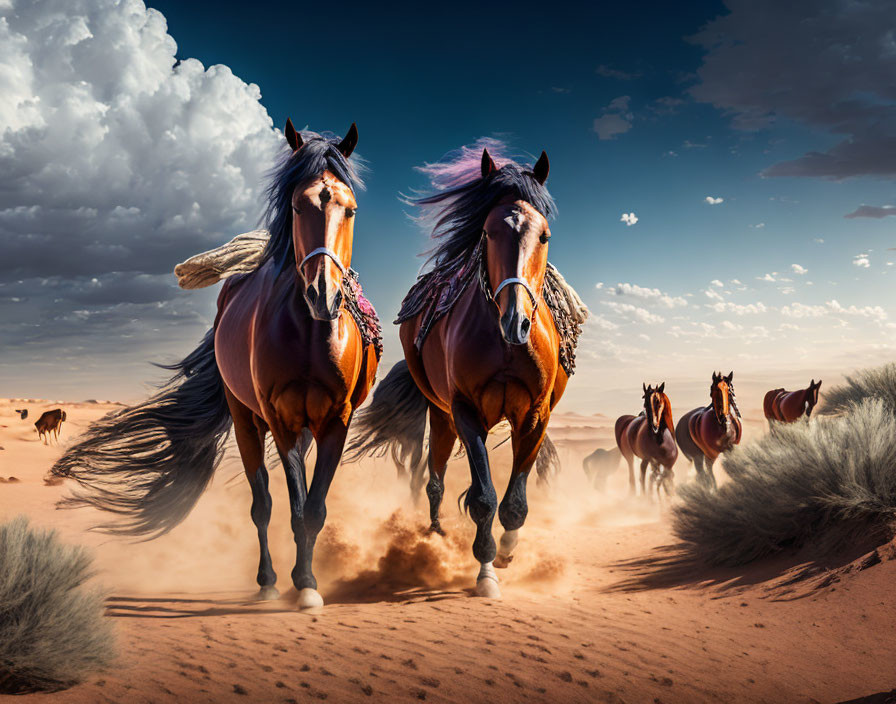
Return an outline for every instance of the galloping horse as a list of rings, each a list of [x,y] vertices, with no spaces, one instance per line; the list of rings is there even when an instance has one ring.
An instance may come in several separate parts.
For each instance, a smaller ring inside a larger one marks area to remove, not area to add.
[[[731,449],[740,442],[742,435],[742,424],[733,399],[733,370],[729,375],[724,377],[720,373],[713,373],[710,390],[711,404],[705,407],[699,407],[685,414],[681,417],[675,430],[675,435],[679,446],[684,455],[693,462],[698,474],[698,480],[706,486],[716,489],[717,485],[712,466],[720,454]],[[706,464],[706,472],[704,472],[704,460]]]
[[[765,395],[763,404],[764,414],[771,428],[772,421],[788,423],[794,422],[804,415],[809,418],[813,409],[818,402],[818,396],[822,380],[816,381],[812,379],[808,388],[799,391],[789,392],[782,388],[771,390]]]
[[[355,291],[351,263],[356,189],[363,186],[349,158],[359,138],[354,124],[341,142],[310,132],[300,134],[288,120],[284,132],[290,149],[284,152],[268,189],[268,227],[271,235],[257,270],[227,279],[220,291],[216,321],[198,348],[180,363],[171,367],[177,373],[155,397],[93,424],[82,441],[67,452],[53,468],[54,474],[73,477],[91,492],[68,498],[69,505],[90,505],[125,516],[124,522],[105,527],[111,532],[154,537],[169,531],[186,517],[209,482],[222,455],[232,419],[239,450],[252,493],[251,517],[258,531],[260,560],[257,578],[260,600],[279,597],[267,541],[271,504],[264,455],[265,436],[270,430],[285,469],[297,555],[292,577],[300,608],[315,608],[323,605],[312,570],[313,547],[326,517],[325,499],[341,456],[353,411],[364,401],[373,382],[378,361],[376,346],[368,341],[348,308]],[[312,437],[318,446],[312,485],[307,488],[304,462]]]
[[[374,402],[360,413],[358,427],[366,431],[350,445],[359,452],[372,451],[390,441],[390,428],[397,416],[417,417],[429,410],[428,496],[432,531],[440,532],[439,511],[443,495],[446,466],[459,437],[469,461],[472,483],[465,495],[465,506],[477,527],[472,553],[480,564],[476,590],[480,596],[500,597],[495,567],[507,567],[527,515],[526,482],[543,442],[551,411],[564,391],[568,378],[559,361],[561,339],[543,295],[551,233],[547,221],[556,208],[545,186],[550,164],[544,151],[530,170],[506,159],[499,168],[486,147],[481,154],[465,148],[453,159],[431,167],[438,193],[413,201],[419,207],[436,209],[433,236],[438,242],[430,257],[436,277],[446,270],[458,272],[458,277],[428,300],[422,311],[398,319],[405,360],[396,364],[382,383],[392,391],[375,396]],[[486,445],[489,429],[506,418],[511,426],[513,458],[510,480],[500,507],[493,484]],[[504,531],[498,551],[491,532],[496,509]],[[426,314],[453,294],[457,295],[438,318]],[[406,299],[404,308],[429,274],[423,274]],[[455,288],[457,280],[469,282]]]
[[[618,448],[628,464],[630,493],[636,494],[634,467],[634,456],[641,458],[640,475],[641,494],[650,496],[655,483],[658,500],[661,496],[660,490],[664,488],[668,498],[674,488],[674,476],[673,467],[678,457],[678,452],[673,435],[674,424],[671,406],[668,396],[664,392],[665,382],[654,388],[643,384],[644,411],[637,416],[629,415],[620,416],[615,423],[615,436]],[[651,493],[645,489],[645,479],[648,466],[651,467]]]
[[[62,423],[66,420],[67,416],[65,411],[57,408],[53,410],[44,412],[35,423],[35,429],[38,434],[40,439],[44,440],[44,444],[49,444],[49,440],[53,435],[57,443],[62,426]],[[28,411],[25,411],[26,416]]]

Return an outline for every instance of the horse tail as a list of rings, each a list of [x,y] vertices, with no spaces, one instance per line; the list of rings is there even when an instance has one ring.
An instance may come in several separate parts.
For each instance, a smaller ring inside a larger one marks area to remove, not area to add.
[[[210,329],[197,348],[178,364],[158,366],[175,372],[154,396],[138,404],[110,414],[92,424],[81,438],[51,468],[52,475],[75,479],[85,491],[66,497],[59,502],[60,507],[90,506],[119,515],[119,520],[98,527],[105,532],[122,535],[146,536],[151,539],[167,533],[188,515],[209,483],[221,459],[232,422],[214,352],[214,329]]]
[[[549,484],[552,478],[559,474],[561,467],[559,455],[555,446],[547,433],[546,433],[536,459],[536,468],[537,482],[540,484]]]
[[[422,456],[428,407],[428,401],[419,389],[411,375],[406,361],[402,360],[395,364],[383,380],[377,385],[370,403],[356,413],[351,426],[351,435],[342,461],[354,462],[365,456],[380,457],[391,451],[394,456],[415,458]]]

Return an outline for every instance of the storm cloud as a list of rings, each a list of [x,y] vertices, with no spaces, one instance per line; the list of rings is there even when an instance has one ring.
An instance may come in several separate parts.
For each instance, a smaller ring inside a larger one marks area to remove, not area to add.
[[[74,350],[89,344],[94,349],[111,340],[139,342],[158,337],[158,329],[188,323],[195,327],[210,317],[209,296],[179,292],[170,273],[176,262],[255,226],[261,211],[260,192],[280,138],[260,100],[260,89],[239,79],[224,65],[206,68],[194,59],[176,61],[176,42],[168,35],[165,17],[136,0],[15,0],[0,5],[0,228],[0,311],[5,327],[0,346],[5,367],[15,357],[32,357],[48,342]]]
[[[791,120],[835,137],[836,143],[824,151],[811,151],[795,159],[774,164],[763,172],[767,176],[814,177],[836,180],[860,176],[895,177],[896,171],[896,39],[893,32],[893,4],[888,0],[865,0],[858,2],[839,0],[799,0],[783,3],[772,0],[725,0],[730,13],[710,21],[692,40],[707,51],[698,73],[698,82],[689,90],[693,97],[729,113],[736,128],[752,131],[782,120]]]

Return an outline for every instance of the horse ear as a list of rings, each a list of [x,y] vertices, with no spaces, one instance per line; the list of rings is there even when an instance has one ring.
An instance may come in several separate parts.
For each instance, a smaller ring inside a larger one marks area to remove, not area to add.
[[[356,124],[353,122],[344,138],[336,148],[342,153],[344,157],[348,158],[353,152],[357,145],[359,136]]]
[[[647,385],[642,382],[642,385],[643,391],[645,395],[648,393],[648,389]]]
[[[657,390],[659,393],[663,393],[664,391],[665,386],[665,382],[663,382],[657,389]]]
[[[540,156],[533,168],[533,177],[539,184],[544,185],[548,176],[550,167],[548,158],[546,152],[543,150]]]
[[[734,372],[732,370],[726,378],[725,376],[725,381],[729,383],[733,381],[733,376]]]
[[[296,131],[290,118],[288,118],[286,124],[284,132],[288,143],[295,152],[303,146],[303,141],[301,135]]]
[[[483,151],[481,163],[481,174],[482,178],[486,178],[492,173],[497,171],[498,169],[494,161],[493,161],[486,148]]]

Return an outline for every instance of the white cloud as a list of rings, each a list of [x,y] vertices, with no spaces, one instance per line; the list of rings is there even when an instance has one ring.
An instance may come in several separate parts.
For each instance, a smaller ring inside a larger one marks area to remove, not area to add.
[[[825,240],[822,238],[814,238],[813,241],[814,243],[819,244],[824,244]]]
[[[586,323],[590,326],[594,326],[605,331],[609,331],[617,329],[619,326],[601,315],[591,315]]]
[[[597,282],[595,286],[596,290],[600,290],[604,287],[604,283],[602,282]]]
[[[853,259],[853,265],[860,268],[870,268],[870,259],[868,253],[861,253],[863,254],[856,255]]]
[[[687,302],[683,297],[677,296],[672,296],[655,288],[648,288],[628,283],[618,283],[617,285],[607,290],[616,296],[627,296],[637,298],[643,301],[663,306],[669,308],[682,307],[687,306]]]
[[[765,227],[765,223],[761,222],[756,224],[751,224],[750,227],[756,229],[761,229]]]
[[[720,197],[706,196],[704,200],[707,203],[711,205],[715,205],[723,203],[724,199]]]
[[[714,279],[709,283],[713,286],[720,288],[724,288],[724,283],[718,279]]]
[[[761,302],[746,304],[738,304],[731,302],[719,302],[711,304],[707,304],[710,308],[719,313],[728,312],[739,316],[766,313],[769,309]]]
[[[857,306],[853,305],[846,307],[842,306],[838,301],[834,299],[822,305],[808,305],[796,302],[790,305],[782,307],[781,312],[784,316],[794,318],[817,318],[829,315],[845,315],[870,319],[882,322],[888,318],[886,311],[881,306]]]
[[[707,297],[711,299],[720,301],[724,300],[722,295],[716,291],[712,289],[705,289],[703,292]]]
[[[757,277],[758,280],[769,282],[775,282],[776,280],[775,276],[769,273],[766,273],[765,275],[761,277]]]
[[[620,221],[625,223],[627,226],[631,226],[637,223],[639,219],[633,211],[629,213],[623,213],[621,216]]]
[[[791,264],[791,268],[794,273],[798,275],[804,275],[808,273],[808,269],[798,264]]]
[[[630,304],[611,301],[602,301],[602,304],[610,308],[619,314],[633,319],[636,321],[649,324],[657,324],[662,323],[666,320],[662,316],[655,314],[644,308]]]

